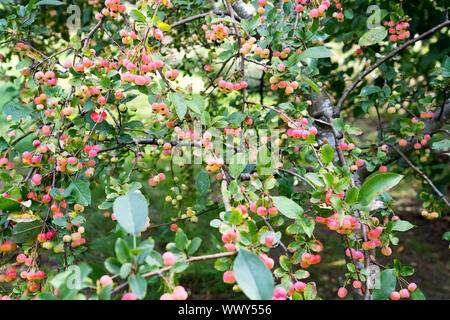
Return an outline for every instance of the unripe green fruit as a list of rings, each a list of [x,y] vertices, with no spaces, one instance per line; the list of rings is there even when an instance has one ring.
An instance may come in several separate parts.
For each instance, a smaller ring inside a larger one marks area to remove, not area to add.
[[[197,223],[198,221],[198,217],[196,216],[192,216],[194,217],[190,217],[192,218],[190,219],[192,223]]]
[[[182,195],[177,195],[176,197],[176,201],[177,200],[179,201],[183,199]]]
[[[53,243],[50,241],[45,241],[42,245],[42,247],[48,250],[52,249],[53,247]]]
[[[100,141],[104,141],[105,139],[105,135],[102,133],[100,133],[98,137],[99,142]]]
[[[127,107],[124,105],[120,105],[118,108],[119,111],[123,113],[127,111]]]
[[[137,110],[137,106],[134,105],[130,107],[130,110],[134,112],[138,111]]]
[[[172,197],[170,196],[166,196],[165,201],[167,202],[171,202],[172,201]]]
[[[177,200],[175,199],[173,199],[171,203],[173,204],[171,205],[176,205],[177,204]]]

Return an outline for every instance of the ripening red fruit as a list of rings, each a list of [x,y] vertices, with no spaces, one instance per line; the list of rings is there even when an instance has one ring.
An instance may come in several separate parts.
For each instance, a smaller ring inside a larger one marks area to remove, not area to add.
[[[137,297],[132,293],[125,293],[122,298],[121,300],[137,300]]]
[[[55,235],[56,234],[52,231],[48,231],[46,235],[47,237],[47,239],[52,239]]]
[[[338,295],[340,298],[344,298],[347,294],[347,289],[343,287],[342,287],[341,288],[340,287],[338,291]]]
[[[406,146],[407,144],[407,140],[405,139],[400,139],[398,142],[398,144],[402,147]]]
[[[258,207],[257,210],[257,215],[262,216],[263,216],[267,215],[268,209],[265,207]]]
[[[394,291],[394,293],[393,291],[390,295],[390,298],[393,300],[398,300],[400,299],[400,295],[399,292]]]
[[[269,247],[271,247],[272,246],[274,241],[274,237],[269,235],[265,237],[265,245]]]
[[[107,100],[106,97],[102,96],[100,96],[97,98],[97,102],[102,105],[106,104]]]
[[[47,237],[45,233],[39,233],[37,237],[37,240],[40,242],[45,242],[47,239]]]
[[[170,230],[175,232],[176,230],[177,232],[178,226],[177,224],[176,224],[171,224],[170,229]]]
[[[47,203],[49,203],[51,200],[52,199],[50,195],[48,194],[46,194],[42,196],[42,202]]]
[[[362,285],[361,281],[355,280],[353,283],[353,287],[357,289],[362,287]]]
[[[173,253],[168,251],[162,255],[164,265],[169,266],[173,265],[175,262],[175,257]]]
[[[101,286],[104,287],[109,286],[107,285],[112,285],[113,283],[113,281],[111,277],[107,275],[103,275],[100,279],[99,281]]]
[[[389,247],[384,247],[381,249],[381,253],[386,256],[390,256],[392,253],[392,249]]]
[[[387,167],[385,166],[380,166],[379,171],[383,173],[387,172]]]
[[[22,253],[20,254],[16,257],[16,261],[19,263],[23,263],[25,262],[27,257],[26,256],[26,255]]]
[[[223,280],[225,283],[232,284],[236,281],[235,278],[234,272],[232,271],[225,271],[223,275]]]
[[[415,291],[417,287],[417,286],[416,284],[412,282],[412,284],[411,282],[408,286],[408,290],[411,292]]]
[[[274,289],[274,294],[273,298],[279,300],[285,300],[287,295],[286,289],[282,287],[278,287]]]
[[[409,293],[408,289],[401,289],[399,292],[401,298],[402,298],[406,299],[410,297],[410,291]]]
[[[36,273],[35,271],[34,278],[34,279],[41,280],[45,277],[45,273],[42,271],[37,271]]]

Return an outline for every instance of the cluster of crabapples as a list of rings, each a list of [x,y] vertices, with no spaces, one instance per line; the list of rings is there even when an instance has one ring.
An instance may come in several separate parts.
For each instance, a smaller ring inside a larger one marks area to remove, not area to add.
[[[6,168],[4,169],[12,170],[14,167],[14,163],[9,161],[6,157],[2,157],[1,159],[0,157],[0,168]]]
[[[202,25],[202,29],[205,33],[205,37],[207,40],[214,41],[218,40],[222,41],[227,38],[228,38],[229,34],[229,28],[223,24],[221,23],[214,26],[211,30],[206,24]]]
[[[22,42],[17,42],[14,48],[13,49],[13,50],[22,51],[27,51],[31,48],[30,47],[29,45]]]
[[[207,165],[206,167],[206,171],[211,172],[215,172],[219,170],[223,166],[224,162],[225,161],[221,158],[209,157],[211,158],[207,158],[205,161]]]
[[[314,137],[318,132],[316,127],[312,126],[311,125],[308,129],[308,120],[304,117],[301,121],[294,123],[296,124],[296,128],[289,128],[286,133],[289,137],[296,139],[300,138],[307,139],[311,133]]]
[[[341,224],[339,222],[340,218],[340,214],[336,211],[332,216],[326,218],[318,216],[316,217],[316,221],[319,223],[325,224],[329,229],[335,231],[340,234],[349,234],[359,226],[359,222],[355,217],[345,214]]]
[[[162,102],[156,102],[152,103],[151,108],[152,106],[152,111],[163,116],[168,117],[170,116],[170,112],[165,102],[161,101]]]
[[[435,211],[431,212],[426,211],[428,210],[424,210],[421,212],[421,216],[425,217],[427,219],[431,220],[439,218],[439,213]]]
[[[101,10],[101,13],[97,13],[95,14],[95,18],[96,20],[100,20],[104,17],[106,17],[110,16],[114,18],[118,17],[119,13],[121,13],[125,12],[126,8],[126,6],[122,4],[120,0],[107,0],[104,2],[105,6],[106,7]]]
[[[166,178],[164,173],[158,173],[158,174],[152,177],[148,180],[149,185],[153,187],[159,184],[159,183],[164,181],[165,179]]]
[[[410,37],[409,24],[407,21],[399,21],[396,23],[391,20],[385,23],[390,28],[388,29],[389,35],[390,33],[389,40],[392,42],[396,42],[402,40],[408,39]]]
[[[96,70],[106,73],[112,70],[117,70],[119,65],[115,62],[109,62],[101,57],[97,57],[94,62],[86,56],[80,63],[76,64],[73,68],[76,72],[83,74],[87,72],[91,72]],[[64,67],[68,69],[72,67],[72,62],[67,61],[63,63]],[[94,56],[96,53],[94,49],[90,49],[86,52],[89,52],[89,56]]]
[[[237,82],[237,83],[228,82],[224,80],[220,80],[218,83],[219,89],[221,92],[226,93],[230,93],[234,90],[240,90],[246,88],[247,88],[248,85],[246,81]]]
[[[26,293],[35,292],[39,289],[39,282],[45,278],[45,272],[41,270],[35,271],[27,271],[23,270],[19,275],[20,279],[27,281],[26,286]],[[9,267],[4,275],[0,273],[0,282],[12,282],[19,279],[17,277],[17,269],[14,267]]]
[[[55,73],[52,71],[43,72],[41,71],[37,71],[35,75],[36,81],[37,79],[40,84],[43,84],[51,86],[55,86],[57,83],[57,79]]]

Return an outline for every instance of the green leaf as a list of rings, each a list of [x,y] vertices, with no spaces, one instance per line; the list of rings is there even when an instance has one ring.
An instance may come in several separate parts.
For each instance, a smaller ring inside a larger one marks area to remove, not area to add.
[[[422,292],[422,291],[417,288],[410,294],[410,298],[413,300],[426,300],[426,298]]]
[[[117,274],[120,272],[121,264],[119,260],[113,257],[110,257],[105,260],[104,264],[107,271],[112,274]]]
[[[177,92],[171,92],[167,95],[169,99],[175,107],[176,112],[180,120],[183,120],[187,111],[187,105],[183,95],[181,93]]]
[[[64,2],[55,0],[42,0],[38,2],[34,5],[36,6],[43,5],[49,5],[60,6],[64,4]]]
[[[286,271],[289,271],[291,269],[292,265],[292,264],[288,257],[284,255],[281,255],[279,259],[280,266]]]
[[[302,217],[304,212],[304,210],[296,203],[290,199],[287,198],[283,196],[279,196],[275,197],[272,197],[273,202],[275,206],[280,212],[282,214],[287,217],[292,219],[296,219]]]
[[[178,250],[183,250],[185,249],[188,242],[188,239],[186,235],[182,229],[180,227],[176,232],[175,239],[175,243]]]
[[[318,187],[324,187],[325,185],[322,178],[316,173],[310,172],[305,174],[305,177],[309,180],[315,185]]]
[[[245,153],[239,152],[241,153],[237,153],[232,157],[231,162],[229,165],[229,172],[231,176],[231,177],[235,178],[235,179],[239,177],[242,172],[245,168],[247,164],[247,159]]]
[[[307,58],[324,58],[331,57],[334,53],[329,49],[323,46],[319,46],[317,47],[312,47],[307,49],[301,54],[300,54],[299,58],[303,60]]]
[[[128,262],[123,264],[120,269],[120,276],[122,279],[126,279],[130,273],[132,269],[132,264]]]
[[[335,154],[334,150],[329,144],[325,144],[321,149],[321,154],[320,156],[322,161],[326,164],[330,163],[334,158],[334,154]]]
[[[71,183],[64,191],[62,195],[65,197],[72,195],[74,196],[76,203],[78,203],[84,206],[90,205],[91,203],[91,196],[90,185],[88,181],[78,180],[76,180]]]
[[[443,241],[444,240],[450,241],[450,231],[446,232],[445,232],[442,237]]]
[[[42,222],[40,221],[35,220],[35,221],[19,223],[14,227],[12,232],[13,236],[12,241],[16,243],[22,243],[30,241],[35,240],[38,234],[41,232],[42,228]]]
[[[391,222],[392,224],[391,232],[392,231],[400,231],[402,232],[407,231],[414,227],[414,225],[407,221],[403,220],[395,220]]]
[[[185,270],[187,269],[188,265],[187,263],[181,261],[177,261],[170,269],[170,271],[176,273],[181,273]]]
[[[190,255],[194,254],[199,248],[201,244],[202,240],[200,237],[194,237],[189,243],[187,247],[187,253]]]
[[[147,283],[145,279],[140,275],[134,275],[129,277],[128,282],[129,280],[129,285],[133,294],[135,294],[138,299],[142,299],[145,297],[147,290]]]
[[[352,188],[348,190],[345,196],[344,202],[349,205],[356,203],[358,201],[359,189],[356,187],[352,187]]]
[[[111,298],[112,285],[108,285],[108,286],[102,288],[99,295],[99,300],[110,300]]]
[[[274,169],[273,164],[273,160],[271,156],[271,153],[268,148],[264,145],[263,145],[258,149],[257,158],[257,172],[260,177],[264,179],[272,175]]]
[[[388,34],[388,32],[385,27],[381,26],[378,26],[366,32],[359,40],[359,45],[362,46],[368,46],[381,42]]]
[[[361,91],[360,96],[365,97],[366,97],[372,94],[377,93],[381,91],[381,88],[377,86],[365,86],[367,87],[363,87]]]
[[[139,10],[135,9],[133,9],[130,13],[131,16],[137,21],[145,23],[146,22],[146,18],[145,17]]]
[[[127,263],[130,257],[130,253],[129,248],[124,239],[118,238],[115,245],[115,253],[118,259],[121,263]]]
[[[450,148],[450,140],[446,139],[440,141],[432,143],[432,149],[437,150],[442,150]]]
[[[373,291],[373,296],[374,300],[386,300],[395,289],[397,280],[394,269],[386,269],[381,272],[376,276],[377,278],[375,282],[375,284],[379,283],[379,288],[375,288]]]
[[[186,101],[187,104],[190,109],[194,112],[201,115],[204,111],[205,106],[205,102],[204,98],[200,95],[198,94],[196,94],[192,96],[192,101]]]
[[[18,211],[20,208],[20,202],[8,198],[2,197],[0,197],[0,209],[4,211],[12,211],[10,212]]]
[[[302,75],[302,80],[306,82],[313,90],[319,94],[321,94],[320,89],[320,88],[315,82],[315,81],[307,77]]]
[[[203,195],[209,190],[210,186],[210,181],[208,173],[204,171],[201,171],[198,175],[195,182],[197,190],[201,196],[202,195]]]
[[[21,105],[17,105],[12,102],[10,102],[3,107],[3,112],[6,116],[11,115],[13,121],[17,121],[23,118],[25,118],[31,114],[33,110],[30,107]]]
[[[238,25],[238,26],[242,27],[242,25],[237,21],[229,17],[223,16],[225,17],[216,17],[211,20],[211,24],[213,24],[223,22],[234,24]]]
[[[372,175],[368,178],[366,180],[360,190],[358,199],[361,204],[366,206],[370,204],[377,196],[398,184],[403,177],[403,175],[392,173],[377,173],[374,175]]]
[[[242,249],[240,249],[238,255],[233,264],[233,271],[237,282],[244,293],[250,300],[269,300],[272,298],[274,289],[274,280],[271,272],[264,263],[255,253]]]
[[[132,192],[125,195],[119,197],[115,199],[113,207],[115,213],[118,221],[121,226],[128,232],[135,235],[139,234],[144,228],[147,223],[148,211],[148,206],[147,202],[145,198],[141,193],[136,192]]]

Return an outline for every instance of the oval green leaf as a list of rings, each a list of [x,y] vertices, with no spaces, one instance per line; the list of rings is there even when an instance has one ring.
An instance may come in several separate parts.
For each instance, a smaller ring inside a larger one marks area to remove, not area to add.
[[[148,207],[147,202],[145,198],[141,193],[133,192],[128,194],[121,196],[115,199],[113,207],[118,221],[121,226],[128,232],[135,235],[139,234],[144,228],[147,222],[148,212]]]
[[[237,282],[246,296],[252,300],[269,300],[273,297],[274,285],[274,280],[271,272],[263,262],[256,254],[243,249],[241,249],[238,254],[238,255],[233,264],[233,271]]]

